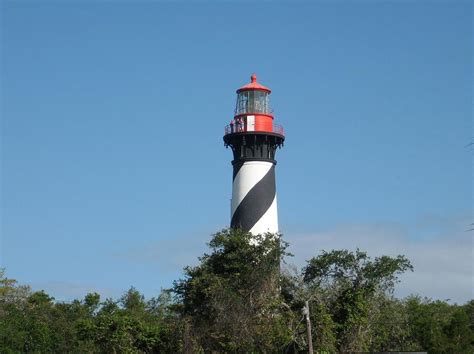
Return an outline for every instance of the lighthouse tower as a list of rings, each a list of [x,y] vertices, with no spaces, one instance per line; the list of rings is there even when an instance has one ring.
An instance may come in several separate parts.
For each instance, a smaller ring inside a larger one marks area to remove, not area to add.
[[[278,233],[278,220],[275,175],[275,167],[276,163],[275,156],[276,149],[282,147],[285,139],[283,128],[275,123],[273,113],[269,105],[269,97],[271,90],[257,82],[257,77],[253,73],[250,83],[237,90],[237,100],[234,118],[229,125],[225,127],[224,143],[226,147],[230,146],[233,152],[233,181],[231,211],[231,228],[240,228],[255,235],[267,232]]]

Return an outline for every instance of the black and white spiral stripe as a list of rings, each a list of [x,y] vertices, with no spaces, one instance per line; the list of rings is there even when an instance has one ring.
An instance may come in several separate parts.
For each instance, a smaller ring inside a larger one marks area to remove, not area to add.
[[[275,166],[273,162],[265,161],[235,161],[234,166],[231,214],[231,228],[241,228],[254,234],[259,234],[267,232],[278,233],[278,222],[276,192],[275,177]]]

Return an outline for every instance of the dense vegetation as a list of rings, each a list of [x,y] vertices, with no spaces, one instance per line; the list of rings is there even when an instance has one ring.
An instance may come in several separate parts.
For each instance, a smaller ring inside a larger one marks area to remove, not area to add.
[[[314,349],[319,352],[390,351],[423,351],[449,353],[474,352],[474,299],[461,306],[414,296],[401,300],[392,296],[398,275],[413,268],[404,256],[371,258],[362,251],[349,252],[345,250],[325,252],[311,259],[303,269],[297,270],[285,265],[287,243],[270,234],[261,236],[256,240],[250,234],[237,230],[224,230],[213,236],[209,244],[210,252],[202,256],[197,266],[184,268],[184,278],[175,282],[174,286],[148,301],[134,288],[129,289],[119,300],[101,299],[99,294],[93,293],[70,303],[57,302],[45,292],[32,292],[29,287],[19,285],[0,271],[0,353],[31,352],[102,352],[111,353],[134,352],[192,353],[197,352],[251,352],[292,353],[308,351],[306,324],[301,311],[308,300]]]

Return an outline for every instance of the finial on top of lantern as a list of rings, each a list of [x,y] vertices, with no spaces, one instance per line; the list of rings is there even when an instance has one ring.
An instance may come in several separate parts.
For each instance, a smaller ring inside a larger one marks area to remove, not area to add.
[[[237,93],[244,91],[251,91],[255,90],[264,91],[268,93],[271,93],[271,90],[257,82],[257,76],[254,72],[251,76],[251,83],[249,83],[241,87],[237,90]]]

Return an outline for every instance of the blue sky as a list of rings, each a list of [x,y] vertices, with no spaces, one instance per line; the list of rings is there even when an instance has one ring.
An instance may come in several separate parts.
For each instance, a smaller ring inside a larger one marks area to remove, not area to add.
[[[79,2],[4,1],[1,5],[1,254],[0,263],[10,277],[47,291],[60,300],[69,300],[94,290],[116,298],[132,284],[151,298],[181,276],[184,265],[195,264],[211,234],[229,225],[231,186],[231,152],[222,145],[223,128],[232,119],[236,89],[249,81],[250,74],[256,71],[259,81],[273,90],[271,100],[277,121],[286,127],[286,147],[277,153],[277,181],[280,227],[295,256],[290,262],[300,265],[323,249],[359,247],[374,256],[385,254],[406,254],[414,261],[415,273],[404,276],[397,292],[401,297],[411,293],[463,302],[472,297],[472,233],[466,232],[471,222],[472,152],[467,146],[472,138],[472,5],[468,2],[234,2]]]

